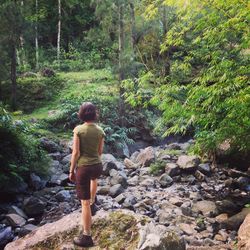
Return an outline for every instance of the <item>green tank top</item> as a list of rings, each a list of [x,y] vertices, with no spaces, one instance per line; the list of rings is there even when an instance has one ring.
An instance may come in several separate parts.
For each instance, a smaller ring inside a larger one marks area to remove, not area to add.
[[[75,127],[74,132],[78,135],[80,142],[80,156],[77,162],[77,166],[81,166],[90,165],[94,164],[101,163],[101,158],[98,153],[98,150],[101,139],[105,136],[105,134],[102,128],[94,123],[85,123],[83,124]]]

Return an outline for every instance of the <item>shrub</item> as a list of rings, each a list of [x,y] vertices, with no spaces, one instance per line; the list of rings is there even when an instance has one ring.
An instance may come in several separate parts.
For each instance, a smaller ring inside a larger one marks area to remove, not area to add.
[[[1,106],[0,107],[0,155],[1,166],[0,179],[0,187],[1,191],[7,191],[9,186],[8,184],[11,183],[11,186],[18,186],[21,180],[26,180],[31,172],[33,172],[41,176],[47,174],[49,160],[45,153],[40,146],[39,141],[32,136],[32,128],[28,126],[28,125],[21,121],[14,121],[9,113]]]
[[[159,175],[163,173],[164,173],[166,163],[162,161],[157,161],[151,164],[150,165],[150,173],[153,175]]]

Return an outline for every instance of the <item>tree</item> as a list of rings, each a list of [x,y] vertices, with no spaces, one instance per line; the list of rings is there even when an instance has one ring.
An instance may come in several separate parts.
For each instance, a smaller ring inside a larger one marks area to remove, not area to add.
[[[61,11],[61,0],[58,0],[58,25],[57,40],[57,61],[60,62],[60,50],[61,34],[61,20],[62,16]]]

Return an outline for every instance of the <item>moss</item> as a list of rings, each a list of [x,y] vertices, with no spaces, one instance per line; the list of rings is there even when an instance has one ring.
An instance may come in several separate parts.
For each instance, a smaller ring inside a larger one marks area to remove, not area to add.
[[[150,165],[150,173],[154,175],[159,175],[163,173],[164,173],[164,171],[166,163],[162,161],[157,161],[155,162]]]
[[[98,243],[100,249],[104,249],[106,247],[110,247],[115,250],[116,249],[135,249],[139,241],[139,237],[136,219],[133,216],[124,214],[120,212],[114,212],[107,218],[98,220],[93,226],[93,235],[95,239]]]
[[[125,214],[121,212],[112,212],[109,216],[95,221],[92,227],[92,234],[94,241],[97,245],[91,249],[97,249],[99,250],[107,248],[107,249],[118,250],[124,249],[129,250],[134,250],[138,244],[139,240],[139,236],[137,224],[140,223],[145,223],[145,220],[138,221],[131,215]],[[69,244],[71,249],[81,249],[83,248],[76,247],[72,244],[73,238],[79,234],[82,228],[78,227],[72,230],[68,231],[61,234],[57,234],[49,238],[44,241],[39,243],[31,248],[33,250],[56,250],[61,249],[62,245]]]
[[[181,150],[169,149],[165,149],[167,150],[163,150],[160,155],[162,156],[167,155],[176,155],[177,156],[182,154],[182,151]]]

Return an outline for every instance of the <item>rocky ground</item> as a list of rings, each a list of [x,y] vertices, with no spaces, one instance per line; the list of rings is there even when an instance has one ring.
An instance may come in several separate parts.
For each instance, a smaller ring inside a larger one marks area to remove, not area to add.
[[[188,155],[188,149],[193,142],[193,140],[183,143],[173,143],[155,147],[148,147],[135,152],[123,161],[118,160],[111,154],[103,154],[103,177],[99,180],[98,195],[98,208],[108,212],[121,209],[132,210],[135,214],[147,216],[154,224],[160,226],[162,230],[174,232],[184,240],[188,249],[220,249],[233,249],[238,240],[238,230],[250,210],[250,173],[213,165],[210,161],[202,161],[198,156]],[[2,248],[10,241],[20,238],[38,227],[57,220],[78,209],[80,204],[76,197],[74,185],[68,181],[68,175],[70,156],[70,144],[59,145],[44,138],[42,142],[52,158],[50,178],[45,180],[32,173],[28,186],[23,184],[23,194],[18,196],[15,202],[9,203],[1,203],[0,208],[0,240]]]

